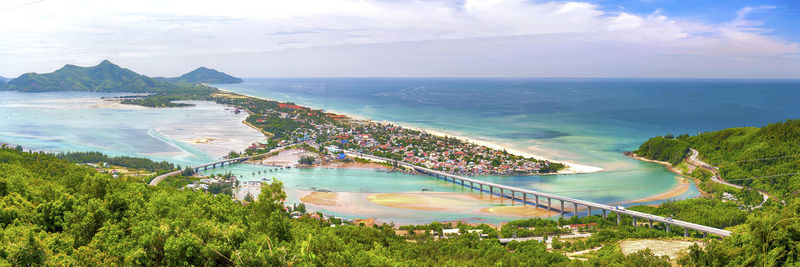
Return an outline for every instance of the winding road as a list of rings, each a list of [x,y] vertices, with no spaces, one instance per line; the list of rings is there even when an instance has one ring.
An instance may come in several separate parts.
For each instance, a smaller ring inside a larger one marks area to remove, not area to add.
[[[696,149],[690,148],[691,153],[689,157],[686,159],[687,163],[696,167],[700,167],[707,170],[711,171],[713,175],[712,174],[711,180],[718,183],[740,189],[744,188],[745,186],[733,184],[723,180],[719,174],[718,169],[714,167],[709,164],[698,159],[699,153]],[[762,195],[764,200],[758,205],[754,208],[760,208],[769,198],[773,198],[775,197],[765,191],[759,189],[755,189]],[[749,187],[745,187],[751,189],[753,189]]]

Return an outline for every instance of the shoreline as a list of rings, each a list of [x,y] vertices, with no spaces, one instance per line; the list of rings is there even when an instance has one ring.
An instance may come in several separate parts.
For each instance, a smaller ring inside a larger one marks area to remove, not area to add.
[[[685,179],[692,179],[695,183],[697,185],[701,184],[700,180],[694,177],[688,176],[682,173],[678,170],[670,163],[662,161],[654,160],[641,157],[630,151],[627,152],[623,152],[623,156],[624,155],[630,158],[646,162],[655,163],[665,166],[669,171],[674,173]],[[697,190],[701,193],[702,197],[710,194],[700,189],[699,186],[696,186]],[[642,201],[645,202],[647,201]],[[637,202],[632,202],[635,203]]]
[[[450,131],[433,130],[403,123],[399,123],[385,120],[381,121],[355,114],[328,109],[323,111],[328,113],[341,114],[349,117],[354,120],[366,121],[380,123],[385,123],[399,126],[407,129],[414,130],[430,134],[435,136],[455,138],[460,140],[500,151],[504,150],[511,154],[541,160],[545,160],[556,163],[561,163],[567,166],[564,170],[561,170],[556,173],[540,174],[536,175],[580,174],[602,172],[606,169],[599,167],[558,160],[552,160],[542,156],[522,151],[516,148],[506,145],[499,144],[491,141],[479,139],[475,137],[468,137],[460,133],[448,132]],[[235,92],[217,87],[217,89],[228,94],[237,94],[267,101],[273,101],[282,102],[278,100],[261,97]]]

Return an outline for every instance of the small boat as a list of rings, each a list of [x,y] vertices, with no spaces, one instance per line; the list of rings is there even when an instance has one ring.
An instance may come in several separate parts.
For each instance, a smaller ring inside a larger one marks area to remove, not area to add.
[[[423,188],[420,190],[424,192],[427,191],[433,191],[431,189],[427,188]]]

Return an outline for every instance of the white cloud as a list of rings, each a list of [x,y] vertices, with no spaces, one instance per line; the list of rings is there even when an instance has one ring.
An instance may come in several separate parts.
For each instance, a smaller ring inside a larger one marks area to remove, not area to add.
[[[799,45],[767,35],[769,31],[761,23],[747,19],[748,13],[775,8],[768,6],[744,7],[731,22],[717,25],[666,17],[658,11],[648,14],[603,11],[599,5],[582,2],[535,2],[520,0],[405,1],[298,0],[290,1],[243,1],[178,0],[162,1],[52,0],[26,5],[34,0],[0,0],[0,31],[4,36],[0,41],[0,73],[13,76],[30,70],[48,71],[64,63],[89,64],[108,58],[141,62],[145,59],[202,57],[209,55],[248,55],[262,53],[283,53],[296,54],[298,49],[305,49],[413,42],[435,42],[441,40],[465,40],[519,36],[548,38],[576,44],[593,43],[598,47],[635,46],[657,54],[683,56],[780,57],[797,54]],[[187,68],[168,70],[165,66],[175,67],[182,64],[174,63],[148,67],[144,72],[160,75],[174,75]],[[313,76],[322,74],[312,71],[302,74],[302,67],[297,66],[297,76]],[[550,56],[567,57],[576,51],[561,51]],[[581,49],[593,50],[591,45]]]

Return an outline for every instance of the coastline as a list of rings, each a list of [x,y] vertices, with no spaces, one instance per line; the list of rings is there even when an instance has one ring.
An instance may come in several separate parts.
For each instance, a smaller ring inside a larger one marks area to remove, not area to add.
[[[467,137],[462,134],[437,130],[433,130],[412,125],[383,120],[383,121],[374,120],[370,118],[355,114],[333,110],[326,110],[326,112],[344,115],[356,120],[392,124],[408,129],[424,132],[435,136],[456,138],[462,141],[467,142],[497,150],[504,150],[514,155],[538,159],[539,160],[547,160],[552,162],[565,164],[567,167],[563,170],[558,171],[558,173],[546,174],[540,174],[543,175],[574,174],[595,173],[605,171],[603,168],[570,162],[549,159],[545,157],[522,151],[508,145],[499,144],[491,141],[479,139],[474,137]],[[217,89],[228,94],[237,94],[267,101],[275,101],[282,102],[278,100],[261,97],[235,92],[217,87]]]
[[[687,176],[682,173],[678,170],[670,163],[662,161],[654,160],[641,157],[630,151],[622,153],[626,156],[630,158],[646,162],[655,163],[665,166],[669,171],[674,173],[685,179],[692,179],[698,186],[701,182],[700,180],[694,177]],[[697,187],[697,190],[704,196],[709,194]],[[625,202],[628,203],[637,203],[635,202]],[[638,201],[641,202],[648,202],[646,201]],[[658,198],[653,200],[659,200]],[[647,201],[653,201],[652,199]],[[647,199],[646,197],[642,199]]]

